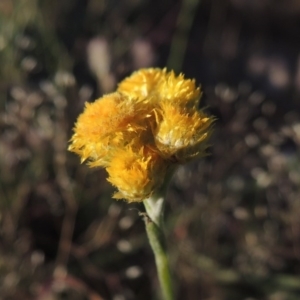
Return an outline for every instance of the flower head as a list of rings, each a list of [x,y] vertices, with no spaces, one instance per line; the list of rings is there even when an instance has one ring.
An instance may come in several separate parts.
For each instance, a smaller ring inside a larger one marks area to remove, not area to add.
[[[204,112],[194,109],[190,109],[169,103],[162,102],[160,106],[160,119],[157,126],[155,134],[155,140],[157,148],[159,149],[162,155],[167,159],[174,159],[178,162],[184,162],[196,156],[204,156],[207,145],[207,141],[211,132],[210,128],[213,121],[214,120],[203,113]]]
[[[135,149],[131,146],[128,146],[116,151],[109,167],[106,168],[109,175],[108,181],[118,188],[119,191],[112,196],[117,199],[126,199],[130,202],[139,202],[149,197],[154,191],[158,187],[162,184],[166,170],[166,162],[155,152],[142,146],[140,149]]]
[[[111,150],[115,148],[124,147],[129,141],[137,136],[143,131],[147,129],[145,121],[149,115],[144,104],[139,101],[134,101],[129,97],[116,93],[106,95],[92,103],[86,103],[84,112],[79,116],[74,129],[75,132],[71,139],[71,144],[68,149],[74,152],[81,156],[82,162],[89,159],[91,166],[105,166],[109,163]]]
[[[171,165],[183,163],[197,156],[203,156],[207,147],[207,143],[212,131],[211,126],[214,119],[198,109],[201,94],[200,88],[196,87],[195,80],[185,79],[183,74],[176,76],[173,71],[168,73],[165,69],[143,69],[134,73],[119,84],[117,92],[106,95],[92,103],[87,103],[84,112],[79,116],[75,126],[69,150],[78,154],[82,162],[87,160],[91,167],[105,167],[109,175],[108,181],[112,183],[119,191],[113,195],[117,199],[124,198],[130,202],[143,200],[159,189],[164,182],[167,171]]]

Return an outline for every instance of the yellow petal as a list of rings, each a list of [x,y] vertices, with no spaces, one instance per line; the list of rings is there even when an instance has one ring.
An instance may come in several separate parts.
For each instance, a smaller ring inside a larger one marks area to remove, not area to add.
[[[158,87],[159,94],[162,101],[167,102],[176,102],[176,105],[187,106],[187,105],[192,106],[197,106],[201,95],[200,88],[196,86],[195,80],[185,79],[183,73],[176,77],[175,73],[172,71],[167,74],[165,80],[160,81]]]
[[[130,77],[125,78],[118,86],[118,91],[132,97],[145,97],[150,96],[157,93],[158,89],[158,85],[165,80],[166,76],[166,69],[151,68],[147,69],[142,69],[133,73]]]

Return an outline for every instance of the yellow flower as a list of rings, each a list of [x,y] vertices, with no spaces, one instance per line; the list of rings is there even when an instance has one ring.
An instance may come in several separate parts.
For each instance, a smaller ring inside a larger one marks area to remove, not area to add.
[[[195,80],[185,79],[183,73],[176,77],[174,71],[168,72],[164,69],[151,68],[149,69],[142,69],[133,73],[132,75],[121,82],[118,87],[118,91],[122,93],[136,98],[147,97],[151,97],[151,102],[154,104],[163,101],[168,101],[175,102],[179,105],[188,105],[197,106],[200,98],[200,88],[196,87]]]
[[[168,73],[165,69],[150,68],[138,71],[122,81],[119,85],[117,92],[106,95],[92,103],[87,103],[83,113],[79,116],[75,126],[69,150],[78,154],[82,162],[87,160],[91,167],[105,167],[109,175],[108,181],[112,183],[119,191],[113,195],[117,199],[123,198],[131,202],[135,201],[139,202],[149,197],[159,189],[164,182],[166,176],[177,164],[185,162],[197,156],[204,156],[212,130],[211,126],[214,120],[198,108],[201,94],[200,88],[196,87],[195,80],[185,79],[183,74],[176,76],[173,71]]]
[[[183,163],[196,156],[204,156],[207,145],[208,138],[211,134],[211,125],[214,119],[195,109],[189,109],[163,101],[160,105],[161,109],[159,111],[158,119],[159,119],[155,134],[156,145],[164,158],[169,159],[174,159],[178,162]]]
[[[140,101],[134,101],[129,97],[116,93],[106,95],[92,103],[86,103],[84,112],[79,116],[74,129],[74,134],[71,139],[71,144],[69,150],[76,153],[81,156],[81,161],[89,160],[91,166],[105,166],[109,163],[111,150],[117,147],[124,147],[131,140],[135,138],[145,130],[147,130],[147,125],[145,121],[149,116],[146,105]]]
[[[148,148],[143,147],[138,150],[131,146],[127,146],[116,151],[109,167],[106,168],[109,175],[108,181],[118,188],[118,192],[114,194],[113,198],[120,199],[126,199],[130,202],[140,202],[151,196],[152,193],[160,187],[164,180],[166,169],[166,163],[159,155]]]

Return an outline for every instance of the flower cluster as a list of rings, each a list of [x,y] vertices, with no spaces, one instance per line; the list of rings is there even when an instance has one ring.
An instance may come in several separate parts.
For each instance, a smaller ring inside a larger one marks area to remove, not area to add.
[[[114,198],[139,202],[147,198],[161,186],[170,167],[176,164],[184,163],[192,158],[205,155],[208,139],[211,133],[211,126],[214,120],[198,108],[201,95],[200,88],[195,86],[195,80],[185,79],[183,75],[176,76],[173,71],[169,72],[165,70],[152,68],[137,71],[120,83],[116,92],[106,95],[92,103],[86,103],[84,112],[79,116],[75,126],[69,150],[78,154],[82,162],[87,161],[91,167],[105,167],[109,175],[108,181],[112,183],[119,191],[114,194]]]

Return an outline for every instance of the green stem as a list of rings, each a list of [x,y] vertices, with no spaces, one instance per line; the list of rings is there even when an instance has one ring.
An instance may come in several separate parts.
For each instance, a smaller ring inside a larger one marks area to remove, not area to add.
[[[147,199],[144,202],[147,214],[144,219],[145,219],[146,230],[149,241],[152,249],[154,253],[158,276],[164,300],[174,300],[174,295],[170,271],[168,258],[166,248],[165,238],[162,227],[163,219],[163,214],[164,198],[161,196],[154,196]]]
[[[164,203],[164,197],[157,195],[153,195],[153,196],[145,200],[144,201],[144,205],[148,216],[151,220],[153,222],[162,230],[163,230],[163,223]]]

